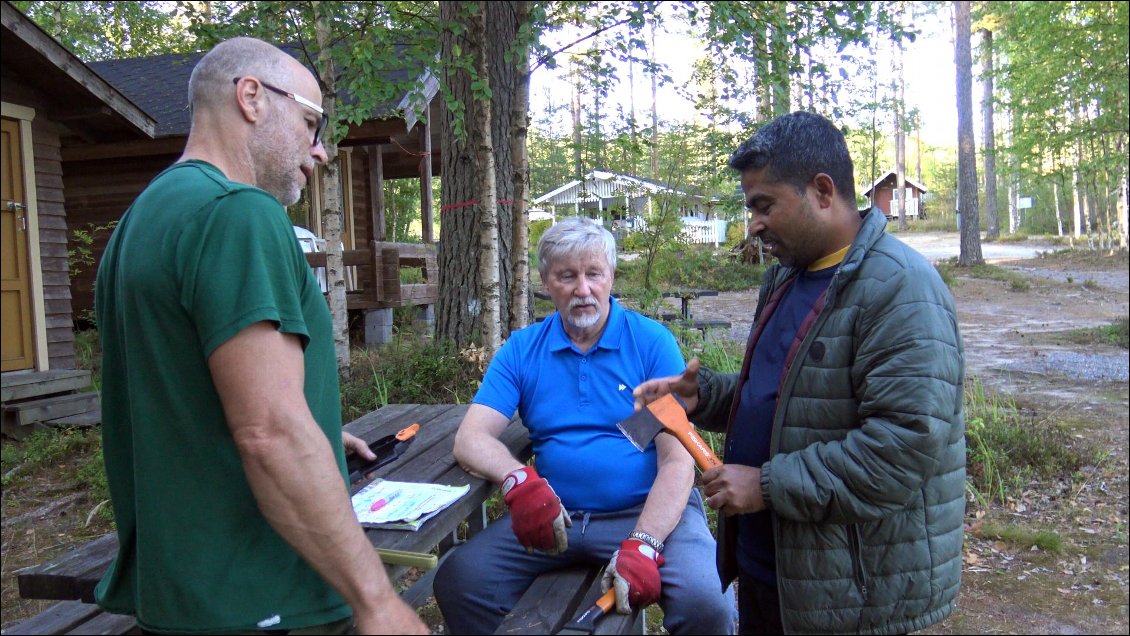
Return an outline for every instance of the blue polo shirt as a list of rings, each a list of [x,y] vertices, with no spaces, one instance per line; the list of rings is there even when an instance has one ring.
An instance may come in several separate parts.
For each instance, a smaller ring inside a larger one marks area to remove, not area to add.
[[[686,366],[674,336],[660,323],[622,307],[612,298],[609,318],[598,342],[586,354],[579,351],[570,340],[557,313],[536,324],[512,333],[490,364],[473,402],[493,409],[510,418],[517,410],[531,436],[538,474],[548,480],[568,511],[608,512],[643,504],[658,472],[654,442],[642,453],[618,430],[616,423],[634,413],[632,390],[645,380],[682,373]]]

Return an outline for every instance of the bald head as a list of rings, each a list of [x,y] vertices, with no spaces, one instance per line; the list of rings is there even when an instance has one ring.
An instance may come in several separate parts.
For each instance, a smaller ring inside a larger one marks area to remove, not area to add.
[[[237,37],[220,43],[205,55],[198,63],[192,72],[189,83],[189,102],[194,110],[215,106],[230,97],[233,79],[251,75],[269,83],[286,84],[296,67],[302,68],[298,62],[277,47],[257,39],[246,37]]]

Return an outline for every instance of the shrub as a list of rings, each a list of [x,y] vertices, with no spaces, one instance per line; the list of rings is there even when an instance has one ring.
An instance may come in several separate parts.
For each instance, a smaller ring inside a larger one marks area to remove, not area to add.
[[[453,344],[442,342],[420,342],[413,338],[398,338],[393,342],[372,350],[355,350],[352,355],[351,380],[342,385],[342,420],[348,422],[386,404],[398,403],[440,404],[468,402],[479,385],[484,369],[479,351],[474,349],[458,351]]]

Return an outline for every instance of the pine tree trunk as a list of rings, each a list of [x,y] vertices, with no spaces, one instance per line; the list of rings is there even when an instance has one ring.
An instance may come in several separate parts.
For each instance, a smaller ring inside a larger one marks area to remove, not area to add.
[[[999,238],[999,228],[996,181],[993,91],[993,33],[987,29],[981,29],[984,60],[982,73],[983,100],[982,105],[984,162],[986,230],[986,239],[993,240]],[[1010,218],[1010,231],[1015,232],[1013,225]],[[1013,198],[1011,191],[1011,178],[1010,181],[1010,202]]]
[[[350,377],[351,354],[349,345],[348,318],[345,277],[342,254],[343,207],[339,153],[331,135],[327,134],[323,144],[329,160],[322,168],[322,210],[323,232],[326,243],[326,274],[335,350],[340,378],[346,382]],[[334,66],[330,54],[332,30],[328,15],[323,12],[318,2],[313,2],[312,7],[319,53],[317,62],[319,77],[325,91],[323,104],[327,117],[333,122],[336,97],[334,81]]]
[[[976,151],[973,130],[971,34],[970,6],[968,0],[958,0],[954,3],[955,25],[955,42],[956,86],[958,121],[958,157],[960,232],[960,248],[958,264],[962,266],[971,266],[983,263],[979,232],[979,214],[976,166]]]
[[[488,45],[489,81],[493,97],[487,110],[471,95],[471,79],[465,71],[456,70],[451,64],[456,46],[462,49],[465,60],[471,45],[466,34],[458,36],[445,29],[441,38],[443,83],[455,101],[463,105],[463,138],[457,136],[455,115],[442,103],[441,130],[444,146],[441,188],[441,211],[439,265],[439,297],[436,307],[436,337],[463,347],[475,342],[486,344],[491,329],[508,332],[509,321],[499,319],[509,315],[509,291],[513,274],[510,256],[513,227],[512,210],[508,207],[500,214],[495,204],[490,207],[491,220],[487,220],[481,205],[479,172],[485,168],[478,154],[483,142],[479,137],[485,129],[501,142],[493,144],[495,200],[512,200],[513,182],[509,137],[511,125],[513,92],[516,86],[516,66],[504,61],[503,53],[513,42],[516,27],[512,2],[486,2],[486,41]],[[489,248],[493,253],[494,284],[498,304],[490,326],[484,325],[486,296],[482,286],[482,262]],[[439,6],[441,23],[457,22],[471,27],[472,10],[481,11],[477,3],[443,2]],[[493,245],[482,244],[483,226],[489,222],[496,226]],[[474,123],[480,114],[488,118],[485,128]]]
[[[583,179],[584,171],[582,160],[582,150],[583,142],[580,73],[575,61],[571,63],[572,88],[570,108],[573,126],[572,130],[573,142],[574,179],[579,180]]]
[[[653,181],[657,181],[659,177],[659,143],[657,99],[657,72],[655,68],[655,57],[656,45],[655,40],[656,24],[653,20],[650,25],[650,35],[651,45],[649,54],[653,66],[650,74],[651,84],[651,125],[650,176]]]
[[[902,46],[898,43],[894,43],[897,90],[894,113],[895,117],[896,161],[896,182],[898,230],[907,231],[906,202],[906,163],[904,117],[904,95],[905,83]],[[901,5],[898,18],[901,22]]]

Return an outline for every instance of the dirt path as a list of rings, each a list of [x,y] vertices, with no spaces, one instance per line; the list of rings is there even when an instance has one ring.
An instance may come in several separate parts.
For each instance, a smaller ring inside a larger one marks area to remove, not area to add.
[[[1096,262],[1052,259],[997,260],[995,264],[1024,275],[1029,287],[1017,289],[1006,282],[971,278],[959,273],[952,289],[957,305],[965,347],[968,375],[996,393],[1012,397],[1017,407],[1034,419],[1064,423],[1077,439],[1107,450],[1103,460],[1058,483],[1032,483],[1023,496],[999,509],[981,511],[971,502],[963,588],[956,614],[925,633],[944,634],[980,633],[1049,634],[1128,633],[1128,588],[1130,553],[1127,548],[1128,507],[1127,456],[1130,403],[1127,350],[1113,346],[1060,344],[1056,334],[1073,329],[1106,325],[1128,316],[1129,276],[1125,255]],[[756,295],[751,291],[724,293],[695,301],[695,317],[728,319],[733,325],[726,337],[743,342],[749,331]],[[990,521],[1035,531],[1052,530],[1063,539],[1064,549],[1058,554],[1035,551],[981,536],[978,529]]]

